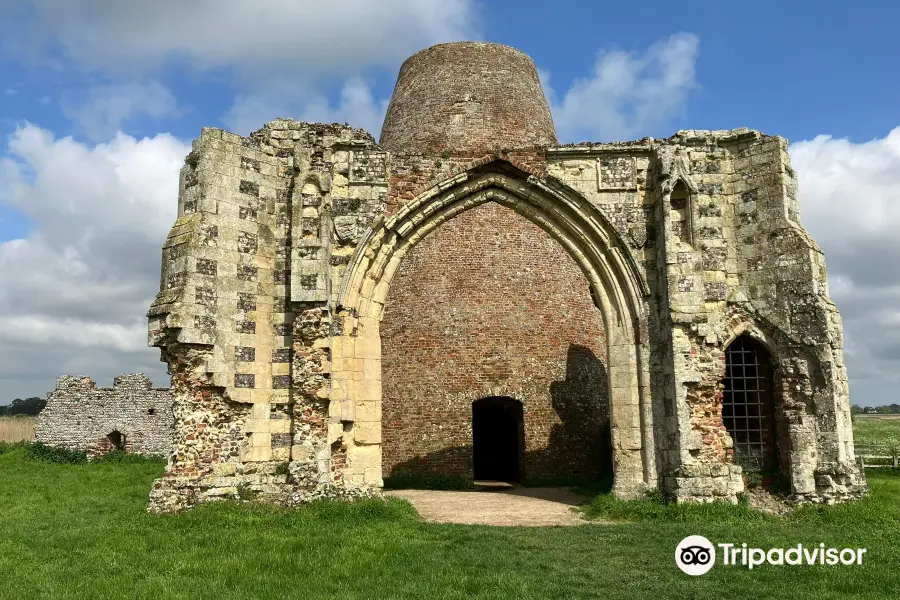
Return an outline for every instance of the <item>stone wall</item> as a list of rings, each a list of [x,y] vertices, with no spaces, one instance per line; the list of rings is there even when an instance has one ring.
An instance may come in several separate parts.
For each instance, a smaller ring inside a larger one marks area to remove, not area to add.
[[[741,333],[761,342],[774,355],[776,430],[782,475],[790,482],[794,498],[829,501],[858,495],[866,488],[853,454],[846,375],[842,354],[840,318],[828,296],[823,254],[800,225],[796,176],[790,167],[786,139],[745,129],[726,131],[683,131],[666,140],[645,139],[638,143],[572,145],[555,150],[548,171],[581,192],[612,219],[646,273],[654,298],[650,312],[654,418],[665,425],[657,447],[662,488],[678,499],[732,498],[743,490],[740,466],[732,463],[733,445],[721,416],[725,347]]]
[[[149,344],[159,347],[172,375],[176,435],[171,461],[151,493],[151,510],[172,511],[248,489],[287,505],[320,497],[349,498],[377,494],[385,469],[412,464],[463,474],[467,456],[428,460],[467,441],[470,402],[487,393],[515,396],[535,408],[530,441],[540,452],[567,411],[551,401],[555,389],[580,397],[577,419],[603,405],[595,438],[578,433],[538,469],[596,469],[582,452],[608,429],[617,496],[630,499],[656,487],[678,500],[736,500],[745,483],[721,414],[725,348],[740,334],[763,343],[773,358],[779,466],[796,499],[829,502],[858,497],[866,487],[854,459],[839,315],[828,297],[823,255],[798,222],[797,186],[783,139],[748,130],[682,131],[668,139],[556,146],[543,95],[515,99],[525,112],[511,111],[506,89],[532,90],[533,64],[508,48],[465,43],[444,45],[419,57],[436,61],[435,80],[411,58],[398,84],[379,147],[368,133],[346,126],[275,120],[247,137],[204,128],[181,172],[178,216],[163,249],[161,289],[149,312]],[[571,347],[584,348],[606,369],[605,383],[589,399],[568,371]],[[452,56],[485,77],[444,77],[442,57]],[[537,337],[515,333],[532,329],[536,318],[544,319]],[[534,116],[532,129],[517,126],[522,113]],[[476,128],[464,123],[486,109]],[[518,319],[514,307],[531,307]],[[531,368],[539,355],[548,363]]]
[[[350,431],[344,432],[337,404],[328,403],[331,391],[329,338],[335,326],[329,301],[333,293],[332,280],[341,276],[359,239],[376,215],[384,214],[386,181],[384,154],[370,151],[375,142],[367,133],[347,127],[280,120],[245,138],[216,129],[204,129],[181,173],[178,218],[164,247],[161,290],[150,310],[150,344],[160,346],[173,374],[177,427],[186,434],[178,437],[172,461],[151,494],[161,511],[235,493],[239,485],[253,486],[256,491],[290,501],[344,494],[343,473],[335,474],[331,463],[342,461]],[[279,471],[290,460],[291,474]],[[380,457],[371,457],[372,469]]]
[[[422,240],[403,260],[391,285],[382,322],[383,440],[383,473],[434,473],[472,478],[472,401],[491,396],[511,397],[523,403],[524,418],[523,478],[596,477],[611,461],[605,336],[600,312],[592,301],[589,283],[562,246],[541,229],[512,210],[490,202],[460,214]]]
[[[100,456],[117,447],[127,452],[156,456],[167,456],[171,453],[174,428],[172,392],[167,388],[153,388],[150,380],[144,374],[129,374],[116,377],[112,388],[98,388],[90,378],[78,376],[63,376],[58,378],[55,391],[48,394],[46,407],[40,413],[35,431],[36,441],[52,446],[87,452],[91,459]]]

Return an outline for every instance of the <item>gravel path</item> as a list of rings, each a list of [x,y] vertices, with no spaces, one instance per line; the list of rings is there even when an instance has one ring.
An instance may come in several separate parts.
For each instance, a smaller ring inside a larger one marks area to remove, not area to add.
[[[528,488],[515,487],[501,490],[455,491],[415,490],[395,490],[384,492],[388,496],[406,499],[415,507],[422,519],[428,522],[510,526],[546,526],[575,525],[587,523],[573,508],[586,500],[583,496],[575,494],[563,488]]]

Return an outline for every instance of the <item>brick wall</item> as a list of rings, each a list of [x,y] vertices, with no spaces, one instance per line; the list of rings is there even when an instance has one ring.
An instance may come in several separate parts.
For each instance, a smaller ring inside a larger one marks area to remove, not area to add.
[[[538,227],[509,209],[489,202],[450,220],[422,241],[405,257],[392,283],[382,324],[383,412],[383,472],[434,472],[446,475],[472,476],[471,402],[484,396],[505,395],[521,401],[524,408],[525,449],[523,467],[526,478],[565,475],[597,476],[608,457],[608,400],[604,334],[599,310],[593,304],[586,279],[562,247]]]
[[[436,156],[445,151],[463,150],[486,153],[494,149],[556,145],[555,129],[534,63],[527,55],[518,50],[503,45],[474,42],[454,42],[430,47],[411,56],[402,66],[385,118],[380,140],[380,146],[393,152],[415,152]]]

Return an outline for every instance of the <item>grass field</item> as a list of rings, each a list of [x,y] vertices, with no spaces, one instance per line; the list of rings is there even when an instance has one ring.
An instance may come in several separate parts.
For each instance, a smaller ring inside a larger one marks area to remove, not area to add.
[[[411,507],[402,501],[321,504],[293,510],[227,503],[203,506],[178,516],[149,516],[145,511],[151,481],[162,472],[162,463],[65,465],[27,460],[21,447],[0,454],[0,598],[260,599],[305,598],[478,598],[769,599],[897,599],[900,582],[900,475],[870,474],[873,495],[861,502],[836,507],[804,509],[788,519],[766,518],[741,506],[660,507],[651,502],[624,503],[605,497],[595,500],[590,509],[597,518],[635,521],[557,528],[508,528],[425,524],[419,521]],[[692,578],[679,572],[674,563],[674,546],[689,534],[701,534],[716,542],[735,542],[763,548],[819,545],[869,548],[861,566],[717,567],[705,576]]]
[[[891,447],[900,447],[900,415],[855,415],[853,425],[855,445],[881,445]]]
[[[0,417],[0,442],[8,442],[31,441],[34,437],[34,428],[37,418],[35,417]]]

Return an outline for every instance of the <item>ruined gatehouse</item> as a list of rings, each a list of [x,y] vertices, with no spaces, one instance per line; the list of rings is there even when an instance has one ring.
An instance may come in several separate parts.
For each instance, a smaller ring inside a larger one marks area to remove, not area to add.
[[[175,443],[170,462],[150,494],[151,511],[173,511],[249,489],[288,505],[316,498],[349,498],[377,494],[388,476],[426,474],[517,482],[612,477],[614,493],[628,499],[656,489],[679,501],[735,500],[743,490],[746,469],[782,475],[795,499],[830,502],[857,497],[866,487],[854,455],[840,316],[828,295],[823,254],[800,224],[797,184],[784,139],[744,128],[725,131],[680,131],[668,139],[560,145],[533,61],[517,49],[494,44],[464,42],[437,45],[411,56],[402,66],[378,142],[365,131],[345,125],[276,120],[246,138],[214,128],[204,128],[181,170],[177,219],[163,247],[161,289],[149,312],[149,340],[169,366],[174,397]]]
[[[82,376],[62,376],[57,379],[56,389],[48,394],[46,407],[40,412],[35,429],[35,440],[46,445],[84,452],[91,458],[98,458],[113,450],[150,456],[167,457],[172,450],[173,434],[173,399],[169,388],[153,388],[150,379],[141,373],[116,376],[112,388],[98,388],[92,379]]]

